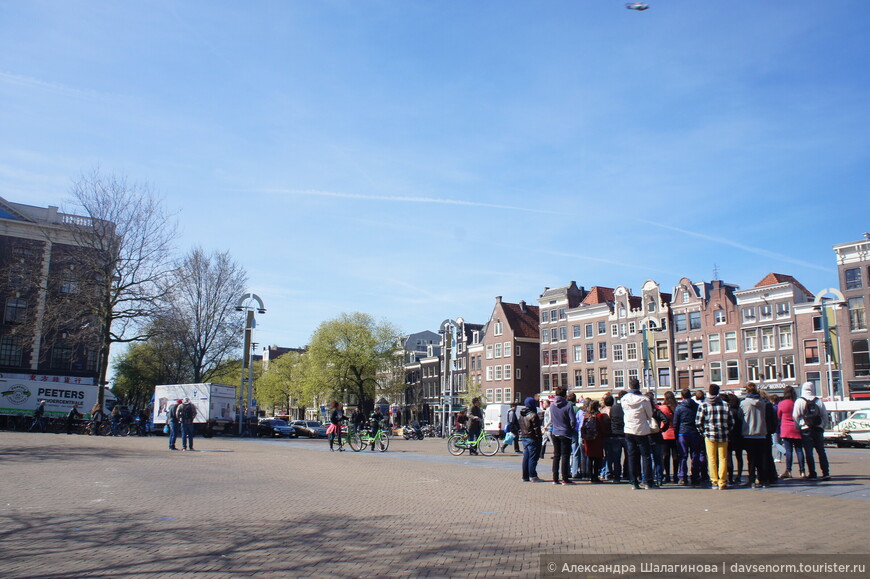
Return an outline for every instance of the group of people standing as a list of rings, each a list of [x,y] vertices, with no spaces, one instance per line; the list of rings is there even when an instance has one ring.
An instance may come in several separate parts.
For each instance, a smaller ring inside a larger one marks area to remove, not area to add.
[[[582,479],[597,484],[610,479],[614,484],[626,481],[635,489],[650,489],[666,484],[724,489],[730,486],[766,487],[779,479],[792,477],[793,459],[796,453],[800,476],[818,481],[813,453],[818,454],[823,480],[830,480],[829,465],[824,447],[824,429],[827,422],[827,413],[823,403],[814,396],[812,383],[804,383],[799,399],[793,387],[786,387],[782,400],[768,400],[753,383],[746,384],[744,399],[732,394],[720,394],[718,385],[711,385],[707,392],[682,389],[679,404],[673,392],[667,391],[659,404],[652,392],[641,393],[639,382],[632,378],[629,389],[615,395],[607,394],[600,400],[577,400],[576,395],[556,387],[553,400],[530,397],[515,412],[519,442],[523,445],[522,474],[523,481],[540,482],[536,467],[549,442],[553,447],[552,478],[553,484],[570,485]],[[786,466],[781,475],[777,474],[773,457],[774,439],[781,440],[785,450]],[[741,480],[746,453],[747,480]]]
[[[196,407],[188,397],[183,399],[178,399],[167,407],[167,419],[166,426],[169,436],[169,450],[177,451],[176,442],[180,432],[182,441],[182,451],[194,451],[193,443],[194,437],[194,421],[198,412]]]

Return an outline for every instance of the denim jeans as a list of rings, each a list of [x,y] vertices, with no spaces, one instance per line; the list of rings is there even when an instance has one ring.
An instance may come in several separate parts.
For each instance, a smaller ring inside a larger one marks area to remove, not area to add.
[[[804,464],[805,460],[804,455],[803,441],[801,439],[781,438],[786,451],[786,470],[790,472],[792,470],[794,453],[797,453],[797,465],[800,472],[804,472]]]
[[[539,459],[540,445],[540,440],[529,438],[520,439],[523,446],[522,469],[522,474],[523,480],[528,480],[531,478],[537,478],[537,464]]]
[[[815,450],[819,456],[820,465],[823,476],[829,476],[829,464],[824,446],[824,431],[819,428],[808,430],[801,430],[802,439],[805,457],[808,469],[808,475],[812,477],[816,476],[815,461],[813,455],[813,450]]]
[[[571,437],[571,450],[570,471],[572,477],[576,477],[583,473],[583,466],[585,455],[582,441],[577,433],[573,433]]]
[[[181,425],[177,422],[171,421],[168,423],[169,429],[169,448],[174,450]]]
[[[554,482],[560,481],[560,470],[563,481],[567,481],[570,477],[570,462],[571,440],[571,436],[561,436],[553,434],[551,437],[553,444],[553,456],[552,469]]]
[[[691,457],[691,482],[698,483],[701,478],[704,466],[703,440],[700,435],[686,434],[680,434],[678,437],[680,455],[679,462],[679,469],[677,474],[680,480],[689,480],[689,472],[688,461]]]
[[[182,447],[188,449],[193,450],[194,424],[183,423],[181,424],[182,436]]]
[[[663,478],[663,439],[660,434],[653,434],[648,437],[650,448],[650,456],[653,472],[653,478],[655,482],[660,483]]]
[[[653,481],[652,463],[650,458],[651,448],[650,450],[649,436],[626,434],[625,438],[628,456],[629,475],[629,479],[632,484],[637,484],[642,478],[644,483],[651,484]]]
[[[615,435],[605,438],[605,448],[606,460],[608,464],[608,468],[610,475],[616,483],[623,478],[622,465],[623,450],[627,453],[626,440],[624,435]]]

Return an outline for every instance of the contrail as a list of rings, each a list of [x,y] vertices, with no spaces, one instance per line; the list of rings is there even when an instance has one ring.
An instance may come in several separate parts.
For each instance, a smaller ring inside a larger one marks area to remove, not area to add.
[[[277,189],[261,189],[260,192],[272,194],[281,194],[332,197],[363,200],[397,202],[404,203],[439,204],[490,208],[544,214],[557,215],[561,213],[555,211],[515,206],[468,201],[464,200],[424,197],[395,196],[360,194],[313,190]]]

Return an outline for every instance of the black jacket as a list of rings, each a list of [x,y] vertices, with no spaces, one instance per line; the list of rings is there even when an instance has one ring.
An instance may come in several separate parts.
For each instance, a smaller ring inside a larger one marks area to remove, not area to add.
[[[536,411],[523,406],[519,411],[520,418],[519,419],[520,438],[540,440],[542,439],[541,427],[541,421]]]
[[[617,436],[624,436],[624,411],[621,405],[617,402],[615,402],[610,411],[610,435]]]

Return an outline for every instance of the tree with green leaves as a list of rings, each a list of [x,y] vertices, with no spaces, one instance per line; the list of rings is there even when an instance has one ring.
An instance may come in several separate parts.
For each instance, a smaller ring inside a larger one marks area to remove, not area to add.
[[[162,384],[186,383],[188,379],[182,360],[172,348],[172,344],[155,339],[151,341],[131,344],[123,355],[114,361],[113,368],[115,373],[113,391],[123,402],[133,407],[140,408],[146,406],[151,400],[154,393],[154,385]]]
[[[350,314],[342,313],[339,317],[322,323],[314,333],[308,350],[309,364],[306,380],[311,391],[319,393],[319,400],[332,398],[357,404],[365,412],[370,412],[374,405],[378,375],[385,367],[389,367],[400,332],[387,321],[377,322],[370,315],[358,312]]]
[[[277,407],[286,408],[288,412],[294,407],[298,407],[303,414],[306,406],[310,405],[312,398],[311,393],[308,388],[310,383],[305,380],[306,363],[306,354],[295,351],[291,351],[269,362],[268,368],[255,383],[256,397],[261,407],[266,408],[270,406],[273,410]]]

